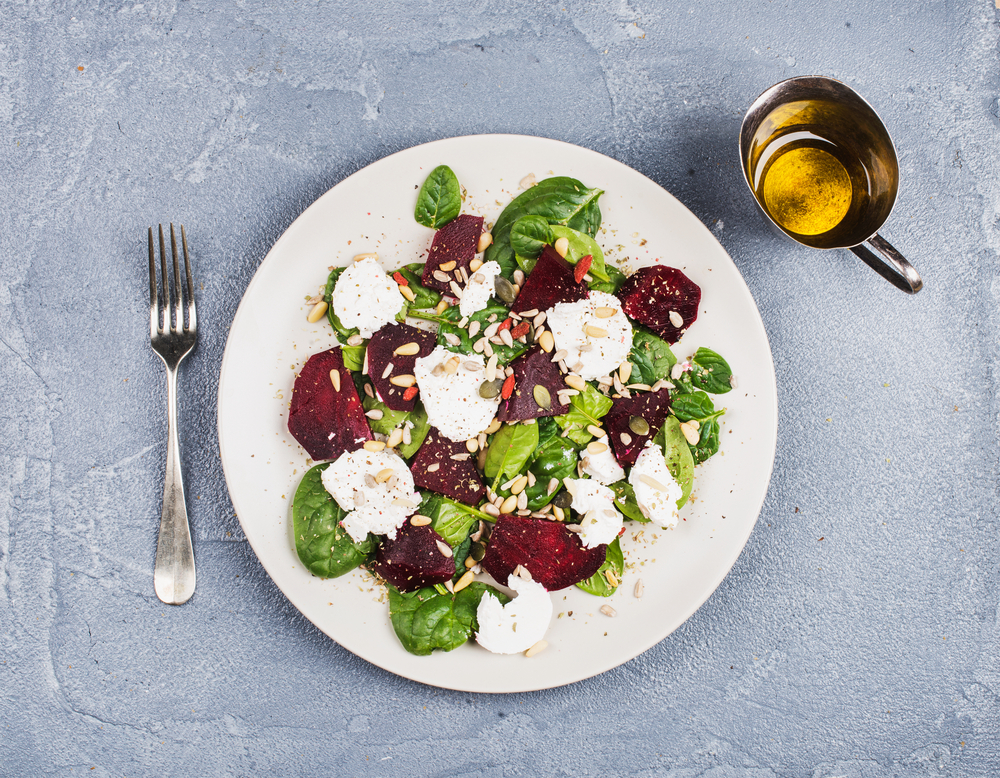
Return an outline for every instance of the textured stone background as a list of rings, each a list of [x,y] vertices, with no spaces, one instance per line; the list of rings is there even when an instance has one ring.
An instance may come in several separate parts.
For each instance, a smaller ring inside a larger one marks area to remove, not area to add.
[[[997,399],[1000,216],[999,17],[992,0],[841,2],[607,0],[354,3],[152,2],[3,4],[0,21],[0,776],[256,776],[260,775],[443,776],[625,775],[727,778],[993,776],[1000,774],[1000,666]],[[779,444],[769,496],[745,552],[718,591],[682,628],[640,658],[592,680],[548,692],[495,697],[439,691],[392,676],[346,653],[305,621],[272,584],[243,538],[224,485],[215,432],[216,383],[228,325],[258,262],[297,214],[341,178],[386,154],[431,139],[485,131],[556,137],[615,156],[669,189],[711,227],[739,265],[760,307],[773,347],[780,398]],[[735,136],[744,110],[761,89],[804,72],[833,75],[851,83],[880,110],[899,148],[903,187],[887,234],[922,270],[927,288],[913,299],[894,290],[845,252],[818,254],[777,240],[760,219],[739,175]],[[169,219],[185,222],[198,258],[202,339],[182,372],[184,449],[199,571],[198,594],[183,608],[166,608],[154,597],[151,576],[164,459],[164,379],[146,338],[145,227]]]

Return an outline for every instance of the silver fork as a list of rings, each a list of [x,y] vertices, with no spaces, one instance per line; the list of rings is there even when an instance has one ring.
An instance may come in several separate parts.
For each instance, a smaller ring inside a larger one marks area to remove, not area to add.
[[[192,350],[196,342],[197,324],[190,262],[183,224],[181,230],[186,281],[180,274],[176,236],[172,222],[170,228],[173,287],[169,284],[167,259],[163,228],[159,224],[159,244],[162,274],[162,289],[158,292],[153,230],[149,227],[150,319],[151,348],[160,356],[166,366],[168,393],[168,434],[164,492],[154,572],[154,588],[159,599],[168,604],[181,605],[193,595],[196,579],[192,541],[186,508],[177,431],[177,372],[179,364]]]

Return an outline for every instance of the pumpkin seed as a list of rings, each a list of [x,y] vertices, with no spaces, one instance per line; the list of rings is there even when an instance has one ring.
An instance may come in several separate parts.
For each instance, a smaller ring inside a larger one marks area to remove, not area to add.
[[[545,386],[538,384],[533,389],[533,396],[535,401],[539,407],[545,410],[551,410],[551,395]]]
[[[484,558],[486,549],[482,543],[474,542],[470,548],[470,554],[475,561],[478,562]]]
[[[497,397],[500,393],[503,382],[502,380],[495,380],[493,381],[484,381],[479,388],[479,394],[481,398],[490,399]]]
[[[629,420],[629,427],[634,434],[642,436],[646,435],[650,432],[650,428],[648,422],[640,416],[632,416]]]
[[[572,496],[566,490],[560,492],[553,498],[552,503],[555,506],[564,509],[568,509],[572,503]]]
[[[501,276],[497,276],[494,283],[495,287],[495,291],[500,300],[509,305],[515,301],[516,294],[512,284],[506,279]]]

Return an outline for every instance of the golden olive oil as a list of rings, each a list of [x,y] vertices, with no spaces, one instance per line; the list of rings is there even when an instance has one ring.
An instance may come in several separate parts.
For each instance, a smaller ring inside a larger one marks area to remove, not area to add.
[[[761,183],[761,195],[764,207],[778,224],[790,232],[805,236],[814,236],[828,232],[837,226],[848,213],[852,199],[852,184],[846,169],[834,155],[820,148],[800,147],[786,151],[771,163]]]

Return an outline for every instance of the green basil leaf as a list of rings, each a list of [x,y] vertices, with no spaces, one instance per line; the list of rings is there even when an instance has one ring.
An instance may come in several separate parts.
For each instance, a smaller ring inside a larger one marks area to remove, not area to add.
[[[454,172],[446,165],[440,165],[432,171],[422,185],[418,195],[414,213],[416,221],[422,225],[437,230],[459,216],[462,201],[460,184]]]
[[[637,328],[634,332],[632,348],[629,354],[629,361],[633,367],[633,372],[630,380],[652,385],[662,379],[669,378],[671,368],[677,361],[675,356],[666,342],[657,336],[647,331]]]
[[[484,470],[486,477],[494,479],[494,490],[501,477],[511,478],[520,473],[526,465],[538,444],[539,436],[537,423],[528,425],[518,423],[504,425],[491,437]]]
[[[606,282],[611,280],[606,271],[605,261],[602,250],[594,238],[587,234],[568,227],[555,225],[550,227],[555,239],[566,237],[569,243],[568,249],[565,259],[575,266],[584,256],[592,255],[592,263],[588,272],[592,277]]]
[[[618,537],[607,546],[605,561],[595,574],[586,580],[575,584],[581,589],[596,596],[609,597],[616,591],[617,587],[611,585],[606,575],[608,570],[612,570],[619,581],[621,581],[624,573],[624,557]]]
[[[674,416],[670,414],[653,440],[663,450],[667,466],[670,471],[682,489],[682,495],[677,502],[678,508],[682,507],[688,500],[693,486],[694,462],[691,450],[680,428],[678,419]]]
[[[377,399],[364,394],[362,388],[361,393],[363,406],[366,412],[375,409],[382,411],[383,416],[379,419],[368,419],[369,426],[373,432],[388,436],[393,430],[405,421],[410,421],[414,425],[410,432],[411,443],[401,443],[396,449],[401,456],[407,459],[414,456],[429,432],[430,426],[426,411],[421,402],[417,401],[413,410],[409,412],[401,411],[394,411]]]
[[[373,553],[377,545],[377,539],[371,534],[363,541],[356,543],[339,524],[346,514],[336,502],[322,483],[322,472],[331,464],[327,462],[315,466],[305,473],[293,498],[293,528],[296,551],[301,561],[313,574],[323,578],[338,577],[356,568]]]
[[[726,360],[717,353],[707,348],[699,348],[691,360],[693,365],[691,373],[691,381],[695,387],[716,394],[724,394],[732,390],[731,382],[732,372]]]
[[[597,425],[600,419],[610,411],[613,401],[596,390],[589,382],[582,393],[570,397],[570,410],[565,414],[553,418],[565,433],[568,429],[567,437],[579,446],[584,446],[593,439],[593,435],[586,429],[590,425]]]
[[[408,285],[415,298],[409,305],[409,309],[426,309],[433,308],[440,302],[441,294],[437,291],[424,286],[422,282],[424,263],[418,262],[402,267],[397,271],[408,281]]]
[[[616,295],[626,279],[625,274],[617,268],[611,265],[605,264],[605,271],[608,277],[608,281],[602,281],[595,278],[589,285],[589,288],[594,291],[599,291]]]
[[[555,239],[552,229],[543,217],[535,215],[527,215],[520,218],[511,228],[510,237],[511,246],[517,255],[530,259],[537,259],[546,245],[552,244]]]
[[[438,344],[451,351],[464,354],[473,354],[473,343],[480,338],[481,333],[474,338],[469,337],[468,327],[459,327],[458,323],[462,318],[459,305],[449,307],[440,317],[434,317],[439,324],[438,337]],[[493,316],[495,321],[502,321],[509,317],[509,310],[498,303],[492,301],[487,307],[468,317],[470,323],[477,320],[480,324],[480,333],[489,326],[489,317]],[[509,347],[503,344],[491,345],[500,363],[507,364],[530,348],[527,344],[516,341]],[[460,339],[459,345],[450,344],[445,336],[450,334]]]
[[[650,520],[644,516],[638,506],[633,487],[627,480],[622,480],[613,484],[609,487],[615,494],[614,500],[615,506],[626,518],[643,523],[647,523]]]
[[[465,643],[478,629],[477,612],[480,600],[488,592],[497,597],[503,605],[509,602],[509,598],[493,587],[481,582],[474,582],[454,595],[448,593],[442,594],[431,586],[411,593],[402,593],[389,585],[389,599],[390,619],[397,637],[408,652],[422,656],[430,655],[434,649],[450,651]]]

